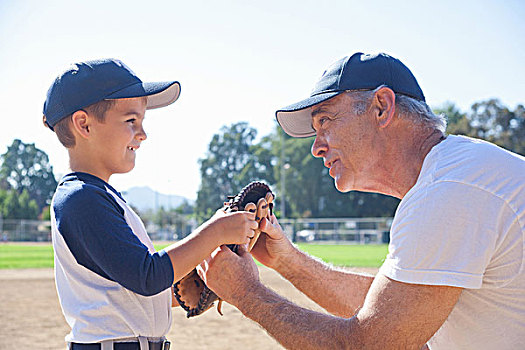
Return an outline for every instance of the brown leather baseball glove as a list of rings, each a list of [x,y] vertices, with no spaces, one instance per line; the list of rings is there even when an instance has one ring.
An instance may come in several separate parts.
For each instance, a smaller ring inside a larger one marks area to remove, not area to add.
[[[218,312],[222,315],[221,307],[222,303],[218,296],[207,287],[198,274],[196,268],[190,273],[174,284],[174,295],[179,304],[187,313],[187,318],[199,315],[213,306],[215,300],[219,300],[217,308]],[[264,216],[268,218],[272,215],[274,195],[268,185],[262,182],[254,181],[245,187],[235,196],[228,197],[229,201],[224,203],[226,211],[251,211],[256,213],[256,219],[259,223]],[[255,244],[260,234],[260,230],[256,230],[254,237],[251,240],[247,250],[251,250]],[[227,245],[232,251],[237,252],[238,245]]]

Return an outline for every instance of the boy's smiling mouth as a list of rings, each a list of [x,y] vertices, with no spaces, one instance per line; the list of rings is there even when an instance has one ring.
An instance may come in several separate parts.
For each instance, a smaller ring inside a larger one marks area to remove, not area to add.
[[[128,146],[127,149],[132,151],[136,151],[139,147],[140,146]]]

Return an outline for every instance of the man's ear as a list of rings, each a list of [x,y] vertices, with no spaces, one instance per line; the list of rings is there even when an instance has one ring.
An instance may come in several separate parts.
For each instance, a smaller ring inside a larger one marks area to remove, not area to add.
[[[376,109],[377,113],[376,117],[378,124],[381,128],[387,127],[393,119],[395,112],[395,94],[390,88],[386,87],[381,87],[375,94],[374,98],[374,102]]]
[[[80,135],[81,137],[88,138],[90,134],[91,118],[84,110],[78,110],[72,114],[72,124],[74,131]]]

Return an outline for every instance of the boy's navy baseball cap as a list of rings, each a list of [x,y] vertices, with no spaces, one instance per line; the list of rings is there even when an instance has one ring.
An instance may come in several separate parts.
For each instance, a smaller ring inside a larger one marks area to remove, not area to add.
[[[382,85],[389,87],[396,93],[408,96],[424,102],[425,98],[421,89],[411,71],[399,60],[384,53],[374,55],[358,53],[345,57],[332,64],[324,73],[313,89],[309,98],[278,110],[276,114],[277,121],[285,132],[292,137],[308,137],[317,134],[312,126],[311,115],[311,107],[336,96],[346,91],[359,90],[373,90]]]
[[[61,120],[79,110],[97,102],[104,100],[141,97],[147,96],[147,110],[166,106],[176,101],[180,94],[180,85],[178,81],[144,83],[121,61],[114,59],[97,59],[73,64],[57,77],[47,92],[47,96],[43,109],[46,124],[52,129]]]

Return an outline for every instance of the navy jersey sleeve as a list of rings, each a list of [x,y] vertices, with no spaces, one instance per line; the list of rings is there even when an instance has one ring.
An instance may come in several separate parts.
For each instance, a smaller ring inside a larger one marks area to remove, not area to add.
[[[174,276],[171,260],[166,252],[162,251],[150,254],[146,246],[141,242],[128,225],[125,219],[123,210],[111,195],[105,190],[94,185],[78,182],[61,184],[55,196],[54,205],[55,216],[58,230],[78,263],[95,273],[103,277],[116,282],[135,293],[146,296],[154,295],[164,290],[172,285]]]

